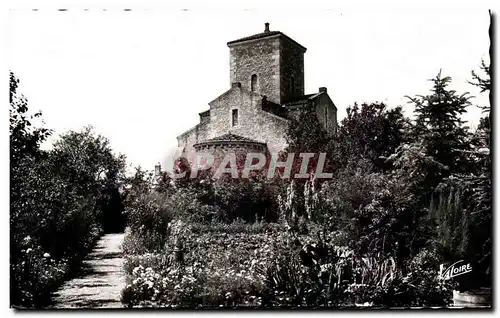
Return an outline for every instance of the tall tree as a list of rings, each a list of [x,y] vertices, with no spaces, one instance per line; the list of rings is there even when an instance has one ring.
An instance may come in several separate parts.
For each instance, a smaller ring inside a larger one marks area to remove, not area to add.
[[[458,278],[461,289],[465,289],[488,286],[491,284],[492,229],[491,190],[491,163],[489,106],[479,106],[487,113],[487,117],[482,118],[477,130],[468,136],[462,148],[456,142],[452,150],[461,161],[454,162],[459,167],[453,167],[451,163],[447,163],[447,173],[449,177],[442,180],[433,195],[431,203],[431,215],[436,222],[436,232],[434,243],[439,253],[446,261],[453,262],[460,259],[464,259],[471,263],[474,269],[472,273]],[[491,86],[491,80],[488,69],[483,60],[482,67],[487,77],[481,78],[473,71],[473,80],[470,84],[480,87],[482,92],[489,93]],[[458,125],[449,133],[450,137],[459,129]],[[443,163],[443,157],[433,156]]]
[[[467,160],[464,152],[470,149],[467,141],[468,131],[461,117],[466,111],[466,107],[470,105],[470,97],[467,92],[459,96],[455,91],[448,88],[451,81],[451,77],[442,77],[441,70],[434,79],[431,79],[433,86],[429,95],[412,97],[408,97],[415,106],[415,112],[417,116],[414,131],[415,139],[421,140],[427,155],[431,157],[440,164],[427,167],[424,182],[427,188],[424,194],[424,199],[428,200],[429,196],[438,184],[452,173],[457,172],[465,172],[467,165]]]

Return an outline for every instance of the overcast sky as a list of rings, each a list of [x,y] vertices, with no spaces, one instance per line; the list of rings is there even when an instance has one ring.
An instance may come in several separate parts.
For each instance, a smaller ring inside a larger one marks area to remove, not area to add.
[[[71,129],[76,131],[89,124],[110,139],[113,149],[126,155],[130,163],[150,169],[176,148],[176,136],[198,123],[198,113],[207,109],[209,102],[229,89],[229,56],[228,41],[264,31],[264,22],[270,22],[270,29],[282,31],[308,49],[305,55],[305,77],[306,93],[316,92],[320,86],[325,86],[338,109],[340,121],[344,116],[346,107],[354,103],[382,101],[391,106],[402,105],[409,114],[413,111],[404,96],[428,93],[431,84],[426,80],[433,77],[442,69],[444,74],[453,77],[452,88],[461,93],[467,91],[476,96],[475,104],[487,104],[487,98],[466,82],[472,69],[478,67],[482,58],[488,59],[489,40],[488,35],[489,18],[487,10],[469,7],[399,7],[395,10],[367,6],[363,9],[344,8],[331,10],[317,8],[254,10],[147,10],[139,8],[127,12],[114,7],[104,11],[96,8],[58,12],[54,10],[14,10],[9,13],[7,56],[8,66],[21,80],[20,91],[28,97],[30,110],[42,110],[47,127],[61,133]],[[480,110],[472,107],[466,117],[476,125],[480,116]]]

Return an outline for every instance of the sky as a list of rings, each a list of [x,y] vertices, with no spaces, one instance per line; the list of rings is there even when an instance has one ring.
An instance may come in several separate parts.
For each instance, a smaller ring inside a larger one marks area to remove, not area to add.
[[[44,147],[49,147],[58,134],[92,125],[97,132],[107,137],[113,149],[126,155],[130,164],[152,170],[157,162],[165,163],[165,158],[177,148],[176,136],[197,124],[200,112],[209,109],[208,103],[230,88],[228,41],[264,31],[264,22],[270,22],[270,29],[283,32],[307,48],[305,55],[305,93],[312,93],[324,86],[337,107],[339,121],[344,117],[346,108],[356,102],[385,102],[391,107],[402,106],[409,116],[414,109],[405,97],[428,93],[431,85],[428,79],[435,77],[441,68],[444,75],[453,77],[451,87],[460,93],[470,92],[476,105],[488,104],[487,96],[479,94],[479,90],[467,82],[473,69],[478,69],[482,58],[489,60],[489,16],[486,9],[469,6],[451,6],[421,7],[407,5],[396,7],[366,5],[360,8],[346,6],[328,10],[313,6],[287,9],[271,6],[264,10],[223,9],[219,8],[186,10],[136,7],[131,12],[119,7],[78,9],[61,12],[54,9],[12,9],[7,16],[7,65],[21,81],[19,89],[28,99],[31,111],[42,110],[46,127],[54,129],[56,134]],[[482,112],[472,105],[465,118],[476,126]]]

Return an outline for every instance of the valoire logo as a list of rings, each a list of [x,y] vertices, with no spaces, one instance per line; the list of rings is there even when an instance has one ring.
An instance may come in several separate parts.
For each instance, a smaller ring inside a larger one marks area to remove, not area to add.
[[[440,274],[442,278],[446,280],[468,273],[472,271],[472,267],[470,263],[464,264],[460,264],[464,262],[465,261],[461,260],[456,262],[447,268],[445,269],[444,263],[440,265]]]

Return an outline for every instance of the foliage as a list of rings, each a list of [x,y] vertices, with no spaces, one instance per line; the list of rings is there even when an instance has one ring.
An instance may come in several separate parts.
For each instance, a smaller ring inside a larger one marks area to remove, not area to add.
[[[481,93],[486,92],[486,91],[490,92],[492,87],[491,76],[490,65],[486,65],[486,62],[482,58],[481,63],[480,69],[484,74],[485,75],[481,75],[476,72],[477,71],[472,70],[471,73],[472,79],[468,82],[472,85],[479,87],[481,89]],[[489,105],[485,108],[489,109]]]
[[[241,179],[218,180],[220,181],[213,183],[212,191],[212,197],[204,201],[208,204],[216,205],[220,212],[216,216],[216,220],[223,222],[231,222],[239,218],[248,222],[254,222],[258,220],[274,221],[277,219],[276,210],[276,194],[275,186],[263,178],[258,180],[254,179]]]
[[[469,166],[463,152],[469,150],[467,139],[467,128],[460,116],[466,112],[466,107],[470,105],[468,93],[458,95],[455,91],[448,88],[451,81],[451,77],[442,77],[441,72],[432,80],[433,86],[430,95],[413,97],[409,97],[410,101],[415,105],[415,112],[417,116],[414,132],[415,136],[421,141],[426,153],[442,166],[436,166],[436,165],[424,167],[426,175],[423,181],[424,187],[422,193],[421,200],[428,201],[433,191],[442,180],[451,174],[457,172],[467,172]]]
[[[129,284],[123,293],[123,301],[131,306],[159,306],[196,308],[197,306],[210,307],[224,307],[236,305],[255,305],[263,287],[263,274],[258,274],[273,255],[273,243],[281,231],[271,227],[265,228],[261,225],[244,225],[239,222],[230,225],[218,223],[211,227],[211,231],[207,231],[208,226],[203,224],[191,224],[178,221],[172,221],[169,226],[168,231],[171,235],[164,249],[168,262],[162,261],[160,265],[150,257],[140,256],[140,264],[135,262],[139,259],[135,256],[127,256],[127,263],[135,266],[126,265]],[[180,237],[184,245],[185,258],[182,265],[173,261],[174,237]]]
[[[242,306],[267,308],[272,307],[292,307],[353,306],[359,303],[368,303],[374,306],[390,306],[389,297],[399,297],[398,305],[442,305],[448,298],[439,296],[432,291],[441,291],[434,262],[428,262],[415,278],[409,274],[403,274],[391,257],[356,255],[352,249],[336,245],[337,239],[334,233],[316,233],[317,226],[311,223],[309,234],[295,234],[278,225],[265,227],[261,225],[247,224],[215,225],[189,224],[178,221],[169,225],[169,231],[182,238],[185,256],[182,263],[176,262],[173,257],[174,245],[172,237],[168,242],[162,254],[129,255],[125,266],[128,276],[128,284],[123,293],[122,300],[130,307],[206,308]],[[419,289],[423,288],[435,298],[424,297],[425,292]]]
[[[120,213],[120,197],[116,195],[124,164],[124,158],[113,154],[106,139],[93,133],[92,128],[87,128],[80,132],[69,132],[62,135],[49,151],[40,150],[40,145],[48,136],[50,131],[45,128],[38,128],[31,122],[34,118],[41,117],[40,113],[30,116],[28,112],[27,100],[16,92],[19,82],[11,72],[10,79],[10,121],[11,165],[10,226],[11,304],[16,306],[39,307],[46,305],[49,301],[50,293],[68,276],[102,232],[105,219]]]
[[[325,150],[325,145],[327,145],[330,139],[326,131],[322,127],[315,112],[311,109],[307,109],[302,111],[296,111],[296,113],[291,116],[291,121],[286,136],[288,144],[287,152],[304,153],[317,153]]]
[[[333,141],[334,157],[338,166],[345,167],[351,161],[367,159],[379,170],[384,168],[384,159],[393,154],[397,147],[408,138],[408,131],[410,127],[410,122],[408,118],[404,116],[401,107],[390,109],[383,103],[364,103],[360,106],[356,103],[351,107],[347,107],[347,116],[341,121],[338,133]]]
[[[482,118],[477,130],[468,136],[469,149],[460,153],[467,163],[468,171],[454,170],[436,189],[431,207],[437,226],[437,238],[433,241],[439,253],[447,262],[452,263],[459,259],[463,259],[471,263],[474,268],[473,272],[457,279],[460,289],[467,289],[491,286],[492,264],[492,199],[491,186],[492,176],[490,107],[482,107],[487,116]],[[489,92],[491,86],[490,69],[482,60],[482,69],[487,77],[480,77],[473,71],[473,84],[480,87],[483,92]]]

